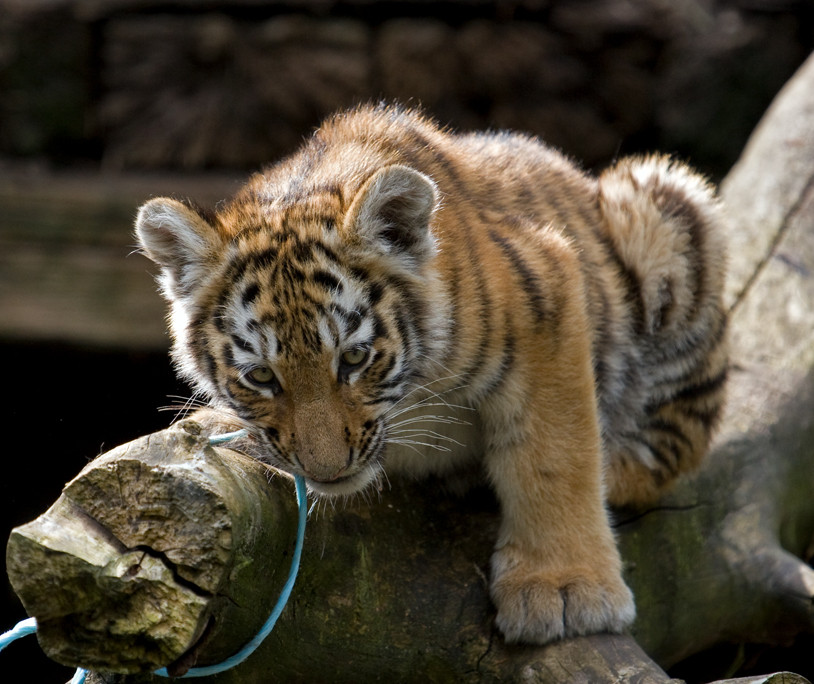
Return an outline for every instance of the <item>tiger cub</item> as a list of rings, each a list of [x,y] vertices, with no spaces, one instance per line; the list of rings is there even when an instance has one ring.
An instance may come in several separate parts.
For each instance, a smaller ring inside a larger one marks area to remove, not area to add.
[[[198,416],[213,429],[244,427],[251,433],[243,447],[277,468],[305,476],[312,492],[331,496],[356,493],[390,472],[450,474],[476,462],[493,486],[502,508],[501,526],[491,563],[491,589],[499,626],[508,641],[538,643],[581,634],[623,630],[634,618],[634,601],[625,581],[605,506],[652,502],[678,474],[698,465],[720,412],[727,365],[722,290],[724,251],[721,210],[711,187],[684,165],[656,156],[623,160],[595,179],[537,140],[513,133],[458,134],[442,129],[416,111],[385,105],[358,108],[331,118],[296,153],[253,177],[234,199],[211,214],[174,199],[154,198],[139,209],[136,231],[144,253],[160,266],[160,286],[169,303],[174,359],[181,373],[212,405]],[[457,438],[464,422],[472,425],[467,445]]]

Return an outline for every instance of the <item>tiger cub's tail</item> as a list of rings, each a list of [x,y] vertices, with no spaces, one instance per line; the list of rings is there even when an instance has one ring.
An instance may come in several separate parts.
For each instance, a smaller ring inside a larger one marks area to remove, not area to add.
[[[680,472],[696,468],[705,453],[722,408],[727,367],[726,318],[722,300],[725,271],[725,235],[723,211],[710,184],[686,166],[663,156],[626,159],[600,176],[600,203],[606,232],[621,262],[631,308],[629,334],[639,365],[636,428],[617,435],[610,429],[607,441],[608,462],[607,497],[614,504],[652,501]]]

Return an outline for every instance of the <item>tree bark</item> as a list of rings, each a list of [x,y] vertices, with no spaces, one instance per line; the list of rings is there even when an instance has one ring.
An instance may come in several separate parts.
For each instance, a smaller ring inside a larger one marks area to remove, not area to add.
[[[495,630],[487,586],[487,564],[497,527],[496,503],[483,489],[460,499],[450,497],[437,482],[397,483],[371,500],[321,506],[310,517],[300,575],[291,600],[271,636],[249,661],[212,682],[423,680],[427,681],[666,682],[671,680],[646,654],[664,667],[725,640],[780,644],[813,628],[814,573],[801,559],[810,557],[814,535],[814,261],[814,59],[810,59],[778,98],[724,184],[722,193],[732,212],[731,329],[733,357],[728,408],[718,438],[702,470],[649,510],[616,512],[616,524],[628,581],[637,597],[638,617],[630,636],[593,636],[539,648],[506,646]],[[61,662],[121,673],[146,672],[175,660],[178,673],[191,664],[217,662],[251,637],[275,601],[294,538],[294,487],[227,449],[206,447],[202,439],[176,428],[119,448],[88,465],[45,516],[12,532],[7,554],[9,574],[29,613],[41,621],[40,643],[49,655]],[[150,674],[98,674],[96,681],[139,682],[159,680]]]

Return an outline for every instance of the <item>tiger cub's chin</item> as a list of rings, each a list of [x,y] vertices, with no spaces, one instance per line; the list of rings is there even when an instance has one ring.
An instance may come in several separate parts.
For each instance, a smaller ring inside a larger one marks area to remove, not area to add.
[[[306,474],[305,479],[309,490],[321,496],[330,497],[345,497],[360,493],[379,482],[383,469],[377,464],[369,464],[361,470],[348,476],[341,476],[331,481],[327,482],[311,479]]]

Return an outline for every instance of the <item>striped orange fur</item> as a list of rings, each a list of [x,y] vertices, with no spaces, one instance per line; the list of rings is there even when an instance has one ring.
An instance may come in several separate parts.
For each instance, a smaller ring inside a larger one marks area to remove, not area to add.
[[[497,608],[497,623],[508,640],[537,643],[579,634],[623,630],[634,618],[634,607],[609,524],[606,506],[653,502],[678,474],[699,465],[720,411],[727,368],[725,318],[721,302],[724,250],[721,211],[712,188],[684,165],[659,156],[625,159],[595,178],[535,139],[512,133],[457,134],[440,128],[417,112],[391,106],[373,106],[342,113],[327,121],[297,153],[254,176],[232,201],[210,214],[170,198],[151,199],[139,212],[136,231],[144,252],[160,266],[178,369],[211,404],[197,417],[212,426],[249,428],[245,449],[275,467],[305,476],[312,491],[327,495],[354,494],[390,472],[450,475],[479,468],[495,488],[503,517],[492,561],[491,592]]]

